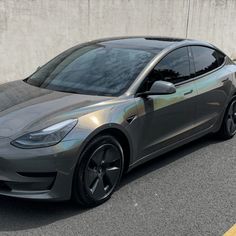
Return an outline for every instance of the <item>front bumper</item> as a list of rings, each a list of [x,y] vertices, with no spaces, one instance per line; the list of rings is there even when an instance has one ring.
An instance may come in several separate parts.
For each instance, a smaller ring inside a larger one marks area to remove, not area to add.
[[[22,149],[15,147],[10,144],[11,140],[7,138],[0,138],[0,195],[32,199],[51,200],[66,200],[70,199],[71,195],[72,182],[74,170],[77,162],[80,144],[78,140],[71,140],[63,141],[56,145],[51,147],[34,149]]]

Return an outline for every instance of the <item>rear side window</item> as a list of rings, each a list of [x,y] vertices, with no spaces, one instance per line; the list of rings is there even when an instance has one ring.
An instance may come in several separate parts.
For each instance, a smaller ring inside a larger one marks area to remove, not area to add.
[[[161,80],[170,82],[175,84],[178,83],[182,82],[189,79],[190,77],[190,69],[188,51],[187,47],[182,47],[184,48],[177,49],[174,51],[170,53],[159,62],[152,72],[152,77],[156,77],[156,80]]]
[[[195,67],[195,76],[199,76],[214,70],[223,64],[225,59],[225,55],[214,49],[206,47],[198,46],[192,46],[191,48],[192,50]]]

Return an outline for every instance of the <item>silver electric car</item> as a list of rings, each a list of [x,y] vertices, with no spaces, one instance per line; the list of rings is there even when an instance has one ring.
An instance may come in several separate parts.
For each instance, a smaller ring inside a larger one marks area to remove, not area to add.
[[[78,203],[88,206],[93,206],[103,203],[112,195],[123,173],[146,161],[209,133],[215,133],[224,140],[234,136],[236,132],[236,65],[220,50],[209,43],[193,40],[151,37],[127,37],[125,38],[113,38],[95,41],[79,45],[60,54],[23,81],[9,82],[0,86],[0,194],[9,196],[33,199],[62,200],[73,199]]]

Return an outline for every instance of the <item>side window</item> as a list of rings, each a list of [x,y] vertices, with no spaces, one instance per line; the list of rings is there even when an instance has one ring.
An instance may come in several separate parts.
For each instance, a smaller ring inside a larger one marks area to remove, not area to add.
[[[165,57],[158,63],[150,74],[149,73],[146,89],[150,89],[151,85],[156,81],[158,80],[167,81],[176,84],[184,81],[190,78],[190,69],[188,51],[187,47],[182,47],[184,48],[177,49],[170,53]]]
[[[210,48],[199,46],[193,46],[191,47],[193,54],[194,62],[195,66],[196,74],[195,76],[199,76],[209,72],[217,68],[223,64],[226,56],[216,50]]]

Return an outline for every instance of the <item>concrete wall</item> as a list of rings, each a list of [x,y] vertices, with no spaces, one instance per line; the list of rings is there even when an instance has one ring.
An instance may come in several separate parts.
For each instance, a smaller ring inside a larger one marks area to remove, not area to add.
[[[222,48],[230,56],[236,58],[236,0],[19,0],[0,0],[0,83],[7,81],[24,78],[31,73],[40,65],[44,63],[62,51],[78,43],[98,38],[111,36],[134,35],[154,35],[183,37],[187,37],[206,40],[211,42]]]

